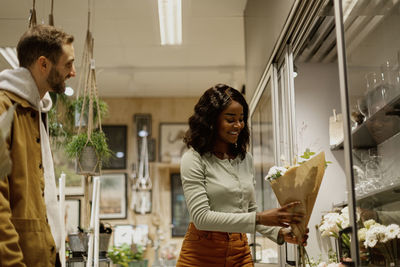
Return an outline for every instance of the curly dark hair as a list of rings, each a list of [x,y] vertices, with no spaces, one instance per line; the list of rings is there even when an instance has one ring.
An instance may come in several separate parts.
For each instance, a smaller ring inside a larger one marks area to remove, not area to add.
[[[236,145],[232,144],[230,147],[230,153],[235,156],[239,155],[243,159],[245,158],[250,136],[248,124],[248,106],[245,99],[241,93],[235,89],[225,84],[218,84],[205,91],[194,108],[194,114],[189,119],[189,130],[185,133],[184,141],[188,147],[192,147],[201,155],[212,152],[217,133],[217,121],[220,114],[234,101],[235,101],[242,105],[244,118],[244,127],[240,133]]]

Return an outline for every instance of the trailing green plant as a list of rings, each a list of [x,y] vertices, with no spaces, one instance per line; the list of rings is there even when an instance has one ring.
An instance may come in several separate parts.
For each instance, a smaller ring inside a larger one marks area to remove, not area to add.
[[[103,161],[107,161],[113,153],[109,148],[107,142],[107,138],[103,132],[99,131],[94,131],[91,135],[90,141],[86,132],[73,136],[70,142],[66,146],[66,153],[68,157],[73,158],[79,157],[86,146],[90,146],[94,148],[97,156]]]
[[[52,141],[57,146],[63,146],[69,143],[74,135],[76,131],[75,122],[75,117],[76,113],[81,113],[83,101],[83,97],[82,96],[77,99],[73,99],[69,97],[64,94],[59,94],[51,93],[50,95],[52,99],[53,105],[48,114],[48,120],[49,134]],[[107,117],[108,112],[108,106],[103,100],[98,99],[101,118]],[[98,122],[97,107],[97,103],[96,99],[93,99],[93,110],[94,126]],[[89,103],[89,99],[87,96],[85,106],[84,117],[88,117]]]
[[[67,111],[68,121],[71,123],[75,123],[75,114],[78,113],[80,114],[82,111],[82,107],[84,100],[84,98],[85,97],[81,96],[76,99],[72,101],[68,107],[68,113]],[[108,113],[108,106],[103,100],[99,99],[98,100],[101,118],[104,118]],[[93,100],[93,123],[95,126],[98,121],[97,101],[95,97]],[[86,97],[85,104],[85,106],[83,116],[87,118],[88,117],[89,107],[89,97]]]
[[[129,262],[143,260],[143,255],[144,251],[142,246],[134,244],[135,245],[129,245],[125,243],[120,246],[113,246],[111,250],[108,251],[108,256],[112,261],[115,264],[119,264],[125,267],[129,267]]]

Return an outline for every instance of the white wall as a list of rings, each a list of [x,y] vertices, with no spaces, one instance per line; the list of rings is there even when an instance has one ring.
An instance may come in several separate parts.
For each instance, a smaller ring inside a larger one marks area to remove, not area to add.
[[[296,64],[298,69],[298,75],[295,79],[296,122],[298,131],[297,140],[299,147],[299,154],[303,153],[306,147],[316,152],[325,151],[326,160],[333,162],[328,167],[325,173],[309,224],[310,233],[307,251],[311,257],[318,258],[321,253],[326,255],[331,244],[327,238],[321,239],[315,227],[319,223],[324,212],[332,210],[332,205],[342,202],[347,199],[346,186],[346,180],[344,170],[344,155],[343,150],[339,151],[331,151],[329,145],[329,117],[332,116],[332,110],[336,109],[337,113],[341,113],[339,81],[337,64],[307,63]]]

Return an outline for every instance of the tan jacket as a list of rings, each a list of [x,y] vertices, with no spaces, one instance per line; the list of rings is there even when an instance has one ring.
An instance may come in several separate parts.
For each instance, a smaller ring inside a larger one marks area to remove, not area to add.
[[[4,267],[11,266],[15,267],[24,266],[54,266],[56,254],[55,245],[47,219],[44,198],[44,176],[41,155],[39,124],[39,112],[25,100],[7,91],[0,90],[0,115],[15,103],[19,104],[15,112],[11,134],[7,141],[10,151],[11,158],[13,163],[11,175],[0,179],[0,266]]]

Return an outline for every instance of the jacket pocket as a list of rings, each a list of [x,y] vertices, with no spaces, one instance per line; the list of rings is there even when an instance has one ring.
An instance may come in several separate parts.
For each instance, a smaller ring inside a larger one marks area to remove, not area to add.
[[[23,255],[24,261],[27,266],[44,266],[44,263],[49,259],[46,259],[47,254],[45,248],[46,247],[44,234],[41,221],[38,219],[30,219],[12,218],[11,220],[19,236],[19,240],[18,242],[21,248]]]

